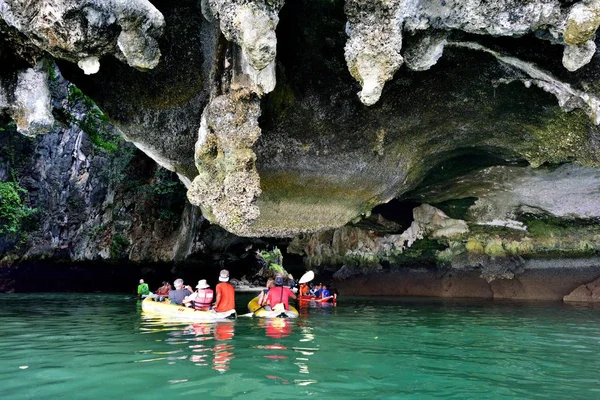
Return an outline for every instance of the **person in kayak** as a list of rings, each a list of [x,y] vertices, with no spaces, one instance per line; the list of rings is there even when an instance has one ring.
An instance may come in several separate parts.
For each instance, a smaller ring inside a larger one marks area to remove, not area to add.
[[[162,284],[162,286],[156,290],[156,295],[163,296],[167,296],[170,290],[172,290],[172,288],[169,282],[165,281],[163,281]]]
[[[312,296],[319,298],[321,297],[322,289],[322,284],[320,283],[314,287],[312,292]]]
[[[140,279],[139,282],[138,288],[137,289],[137,293],[139,297],[141,297],[146,296],[150,294],[150,292],[148,284],[144,282],[144,279]]]
[[[174,281],[175,290],[170,290],[168,294],[169,301],[174,304],[178,304],[178,305],[182,304],[184,298],[192,294],[190,285],[184,286],[184,281],[179,278]]]
[[[330,297],[330,291],[328,290],[326,285],[322,285],[321,294],[321,296],[319,297],[323,298]]]
[[[216,285],[216,300],[213,309],[218,312],[223,312],[235,309],[235,292],[233,287],[229,282],[229,271],[224,269],[220,271],[219,278],[220,283]]]
[[[301,283],[300,285],[300,289],[298,294],[301,296],[308,296],[308,291],[309,289],[307,284],[305,283]]]
[[[202,311],[208,311],[210,310],[214,295],[213,291],[207,283],[206,279],[198,280],[197,291],[188,296],[183,299],[183,304],[189,307],[193,307],[195,310]]]
[[[293,292],[297,292],[296,284],[296,283],[292,274],[288,274],[288,279],[290,291],[291,289]],[[293,289],[295,289],[296,287],[296,290]]]
[[[261,306],[266,306],[267,304],[267,296],[269,291],[273,286],[274,288],[274,280],[270,277],[267,281],[266,288],[261,291],[259,295],[258,304]]]
[[[275,287],[271,288],[268,293],[267,298],[267,303],[272,310],[283,307],[284,310],[289,310],[289,298],[296,299],[296,295],[287,287],[284,287],[284,281],[283,277],[279,274],[277,274],[274,281]],[[267,306],[265,306],[265,309],[268,309]]]

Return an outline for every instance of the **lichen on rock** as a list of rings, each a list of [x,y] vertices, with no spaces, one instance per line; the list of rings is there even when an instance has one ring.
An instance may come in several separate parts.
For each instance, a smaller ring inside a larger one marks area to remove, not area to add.
[[[580,45],[593,39],[600,23],[600,1],[596,0],[584,0],[573,5],[568,14],[565,24],[564,33],[563,32],[564,42],[568,45]]]
[[[444,41],[435,37],[441,31],[460,31],[480,35],[520,37],[534,31],[542,38],[545,34],[552,42],[565,44],[563,63],[568,70],[574,71],[589,63],[596,50],[592,40],[600,22],[600,2],[596,0],[585,1],[569,6],[557,0],[529,0],[525,1],[503,0],[488,2],[472,0],[457,1],[403,0],[386,0],[374,1],[346,0],[346,8],[348,41],[345,50],[346,59],[350,73],[362,86],[359,96],[364,105],[372,105],[378,101],[385,82],[389,81],[406,58],[409,69],[424,70],[435,64],[443,53]],[[414,40],[401,56],[403,33],[417,34],[419,40]],[[435,36],[429,36],[432,29]]]
[[[221,30],[226,38],[240,46],[242,53],[242,64],[243,72],[251,77],[253,85],[252,90],[259,95],[271,92],[275,86],[275,62],[277,42],[275,30],[279,21],[278,14],[285,0],[209,0],[202,3],[202,11],[205,16],[209,14],[219,20]]]
[[[56,57],[77,63],[82,62],[82,67],[88,72],[94,70],[88,67],[90,59],[97,59],[107,54],[112,54],[131,66],[142,70],[154,68],[158,63],[160,56],[157,40],[162,33],[164,19],[161,13],[147,0],[60,0],[49,2],[38,0],[31,1],[3,0],[0,4],[0,16],[6,24],[28,37],[36,46]]]
[[[54,118],[52,113],[51,96],[48,84],[49,77],[46,68],[46,63],[42,61],[35,67],[20,71],[16,76],[16,80],[13,85],[12,90],[9,89],[7,94],[2,95],[0,90],[0,109],[5,108],[16,123],[17,131],[22,134],[29,136],[33,136],[46,133],[51,129],[54,123]]]
[[[188,191],[188,198],[191,203],[201,207],[206,216],[226,229],[241,236],[252,236],[250,225],[259,217],[259,210],[255,203],[261,192],[260,179],[255,166],[256,156],[251,147],[260,135],[261,131],[257,121],[260,114],[260,104],[257,96],[244,92],[232,92],[215,97],[205,109],[202,118],[195,154],[196,163],[199,173],[192,183]]]

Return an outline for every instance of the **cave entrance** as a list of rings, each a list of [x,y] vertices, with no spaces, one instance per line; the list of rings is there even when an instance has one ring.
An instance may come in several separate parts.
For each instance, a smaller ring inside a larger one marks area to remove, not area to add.
[[[431,158],[423,160],[423,164],[430,167],[419,184],[412,190],[384,204],[378,205],[372,209],[372,216],[362,220],[354,225],[367,229],[389,233],[400,233],[409,227],[413,220],[413,209],[426,202],[443,211],[451,218],[464,219],[468,208],[478,199],[463,192],[455,198],[449,198],[446,194],[452,186],[455,179],[464,179],[471,173],[488,167],[506,165],[525,166],[529,164],[516,154],[505,149],[489,147],[460,148],[450,152],[438,154]],[[395,231],[391,231],[377,223],[378,215],[398,225]]]
[[[407,229],[413,221],[413,209],[422,203],[411,201],[403,201],[395,198],[387,203],[378,205],[372,209],[370,216],[354,224],[362,228],[391,234],[400,233]],[[380,215],[385,220],[381,221]]]

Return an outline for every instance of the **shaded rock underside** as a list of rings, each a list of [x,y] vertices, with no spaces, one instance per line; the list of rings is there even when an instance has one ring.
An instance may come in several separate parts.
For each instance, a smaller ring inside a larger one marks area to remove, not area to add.
[[[0,1],[0,60],[0,117],[4,124],[12,118],[18,132],[34,137],[65,123],[65,108],[81,122],[86,118],[65,105],[65,94],[58,95],[53,59],[58,59],[59,72],[89,96],[121,135],[163,167],[175,172],[186,187],[189,203],[168,249],[156,258],[184,258],[196,249],[198,228],[203,217],[242,237],[296,237],[289,248],[312,266],[339,265],[356,268],[401,264],[409,257],[459,269],[486,265],[481,275],[485,281],[513,278],[531,256],[568,254],[584,257],[598,254],[600,137],[599,62],[595,34],[600,21],[600,2],[593,0],[567,2],[548,0],[482,2],[388,1],[249,1],[219,0],[171,2],[155,1],[106,2],[63,0],[34,13],[37,2]],[[403,221],[380,220],[369,226],[370,210],[395,198],[410,216]],[[75,165],[81,188],[88,183],[88,152]],[[440,212],[435,223],[418,217],[429,203]],[[61,149],[81,153],[78,141],[62,141]],[[83,198],[88,202],[93,186]]]

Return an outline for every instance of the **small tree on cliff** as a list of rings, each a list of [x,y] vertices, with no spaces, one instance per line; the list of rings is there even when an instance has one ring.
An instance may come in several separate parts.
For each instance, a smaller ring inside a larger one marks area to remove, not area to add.
[[[0,182],[0,235],[11,237],[17,237],[20,230],[22,222],[25,218],[30,216],[35,210],[25,205],[20,196],[28,192],[15,182]]]
[[[285,276],[287,273],[283,267],[283,257],[281,252],[278,247],[274,247],[272,251],[263,250],[259,252],[259,259],[262,259],[262,265],[261,269],[258,274],[259,275],[265,277],[274,276],[277,272]]]

